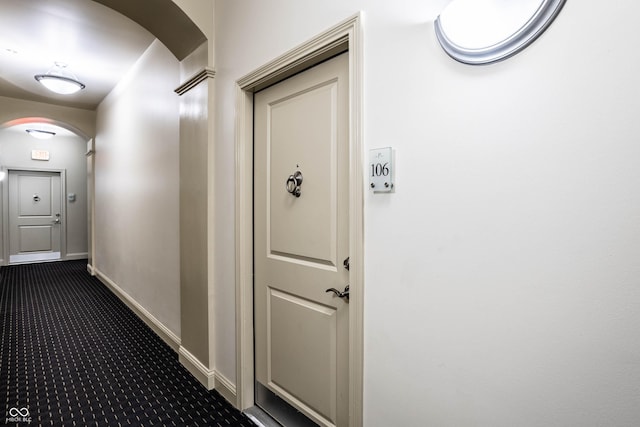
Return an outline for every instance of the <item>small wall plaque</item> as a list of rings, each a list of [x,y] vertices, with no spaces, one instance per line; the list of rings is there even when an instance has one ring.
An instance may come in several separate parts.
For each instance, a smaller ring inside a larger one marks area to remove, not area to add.
[[[369,169],[370,187],[374,193],[383,192],[387,193],[394,191],[394,185],[393,180],[394,172],[392,154],[392,148],[390,147],[375,149],[370,150],[370,162]]]

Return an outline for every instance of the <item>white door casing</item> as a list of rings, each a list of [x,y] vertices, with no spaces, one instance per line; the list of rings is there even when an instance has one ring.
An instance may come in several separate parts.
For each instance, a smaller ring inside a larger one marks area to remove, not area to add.
[[[62,229],[62,181],[60,172],[28,171],[10,170],[8,175],[9,193],[9,263],[15,263],[61,259]]]
[[[349,303],[326,289],[333,288],[341,291],[348,285],[349,274],[343,263],[349,256],[349,210],[348,54],[342,54],[255,94],[255,170],[254,174],[255,240],[255,288],[256,380],[319,424],[325,426],[348,425]]]
[[[87,142],[86,160],[87,174],[87,218],[88,244],[87,248],[88,256],[88,265],[87,263],[88,272],[92,275],[96,274],[95,265],[96,267],[95,252],[95,247],[96,243],[95,234],[95,140],[90,138]]]

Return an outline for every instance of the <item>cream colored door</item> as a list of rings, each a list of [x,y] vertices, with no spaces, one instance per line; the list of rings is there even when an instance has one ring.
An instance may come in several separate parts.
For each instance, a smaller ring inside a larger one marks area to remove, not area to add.
[[[349,258],[348,201],[349,182],[348,107],[348,56],[343,54],[255,94],[254,176],[255,252],[255,347],[256,403],[286,425],[279,417],[277,408],[272,410],[271,401],[285,402],[321,426],[348,426],[348,344],[349,302],[326,289],[344,290],[348,283],[348,270],[344,263]]]
[[[9,235],[10,263],[32,262],[59,259],[61,255],[61,180],[60,173],[50,172],[24,171],[9,171]]]

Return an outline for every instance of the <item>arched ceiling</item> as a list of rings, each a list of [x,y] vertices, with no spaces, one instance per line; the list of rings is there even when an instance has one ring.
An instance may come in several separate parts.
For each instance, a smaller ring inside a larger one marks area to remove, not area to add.
[[[187,15],[171,0],[92,0],[106,6],[126,16],[145,28],[158,39],[181,61],[205,41],[206,37]]]
[[[131,68],[157,37],[180,61],[205,41],[206,37],[172,0],[1,0],[0,5],[0,96],[72,107],[94,110],[97,106]],[[57,61],[67,63],[67,69],[86,85],[85,89],[73,95],[59,95],[48,91],[34,79],[34,75],[46,73]]]

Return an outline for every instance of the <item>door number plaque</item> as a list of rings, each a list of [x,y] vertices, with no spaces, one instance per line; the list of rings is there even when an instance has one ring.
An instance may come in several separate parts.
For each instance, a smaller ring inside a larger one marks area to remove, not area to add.
[[[368,173],[369,173],[370,187],[374,193],[385,192],[383,193],[393,192],[394,190],[393,176],[394,176],[392,153],[392,148],[390,147],[375,149],[370,150],[370,161]]]

